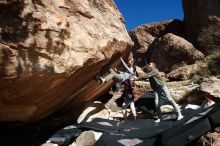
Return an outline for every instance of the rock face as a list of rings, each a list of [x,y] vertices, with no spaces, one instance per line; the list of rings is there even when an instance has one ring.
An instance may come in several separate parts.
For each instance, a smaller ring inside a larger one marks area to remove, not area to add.
[[[220,43],[220,29],[219,31],[220,25],[220,1],[218,0],[192,0],[194,1],[186,0],[182,0],[184,13],[184,26],[186,35],[190,42],[191,42],[201,51],[206,54],[210,54],[216,50],[220,49],[219,41]]]
[[[133,51],[135,62],[137,65],[141,66],[145,65],[146,56],[146,52],[147,52],[149,48],[156,38],[161,37],[166,34],[168,33],[172,33],[179,36],[183,36],[183,22],[180,20],[178,20],[174,19],[176,20],[172,20],[161,22],[157,22],[149,24],[141,25],[129,32],[129,34],[134,42]]]
[[[0,89],[0,121],[22,121],[24,122],[35,121],[53,113],[72,101],[70,105],[73,110],[87,101],[93,100],[109,88],[110,83],[101,87],[94,79],[104,65],[109,63],[114,66],[118,66],[120,62],[118,58],[122,55],[125,57],[129,54],[132,42],[125,28],[123,18],[117,9],[113,0],[87,0],[83,1],[69,0],[41,0],[37,1],[23,0],[19,1],[11,0],[0,1]]]
[[[172,70],[174,65],[179,65],[180,67],[182,63],[190,64],[194,63],[195,60],[200,60],[204,58],[204,54],[199,51],[190,43],[186,40],[182,38],[171,33],[169,33],[155,40],[151,47],[151,51],[150,49],[149,51],[151,55],[151,61],[156,63],[159,70],[164,72],[168,72]]]

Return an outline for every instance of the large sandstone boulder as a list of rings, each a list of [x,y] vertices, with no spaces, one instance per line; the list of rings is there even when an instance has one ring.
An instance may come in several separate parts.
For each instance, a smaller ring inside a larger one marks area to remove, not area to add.
[[[216,50],[220,49],[219,41],[220,43],[220,1],[218,0],[182,0],[184,13],[184,26],[186,35],[190,42],[191,42],[201,51],[206,54],[210,54]]]
[[[133,50],[132,48],[133,51],[135,62],[137,65],[141,66],[145,65],[145,61],[147,57],[148,57],[146,53],[148,50],[150,46],[154,41],[156,38],[161,37],[166,34],[168,33],[172,33],[176,35],[184,37],[183,36],[183,23],[181,20],[173,19],[175,20],[171,20],[160,22],[158,22],[147,24],[142,25],[137,27],[131,31],[129,33],[134,43]]]
[[[132,42],[125,28],[123,18],[115,5],[113,0],[86,0],[82,1],[70,0],[42,0],[36,1],[24,0],[20,1],[10,0],[0,1],[0,96],[0,121],[21,121],[25,122],[38,120],[55,112],[71,102],[70,106],[73,111],[87,101],[93,100],[104,92],[110,87],[111,83],[102,86],[96,83],[94,78],[100,71],[102,67],[110,62],[114,66],[118,66],[120,63],[119,57],[123,54],[124,59],[129,54]]]
[[[160,71],[167,72],[171,71],[175,66],[180,66],[183,64],[191,64],[195,62],[196,60],[200,60],[204,58],[204,54],[199,51],[189,42],[183,38],[175,35],[171,33],[169,33],[155,40],[153,45],[152,46],[150,51],[152,55],[150,61],[155,62],[157,65],[157,67]]]

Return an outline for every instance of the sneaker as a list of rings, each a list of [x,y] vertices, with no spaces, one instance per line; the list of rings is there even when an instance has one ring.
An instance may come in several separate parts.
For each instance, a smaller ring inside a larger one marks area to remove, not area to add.
[[[184,118],[185,117],[181,114],[179,115],[178,116],[177,120],[180,120]]]
[[[98,77],[96,78],[99,83],[102,84],[105,82],[105,79],[100,76],[96,76]]]
[[[158,119],[153,121],[156,123],[159,123],[160,121],[160,119]]]

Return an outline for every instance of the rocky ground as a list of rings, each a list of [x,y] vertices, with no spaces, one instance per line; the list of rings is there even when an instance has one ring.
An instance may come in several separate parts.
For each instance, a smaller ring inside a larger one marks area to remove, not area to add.
[[[212,97],[213,101],[216,98],[220,97],[219,90],[219,84],[220,78],[212,77],[208,79],[202,79],[201,83],[194,83],[190,80],[184,81],[180,81],[168,82],[168,86],[172,95],[179,104],[181,109],[189,107],[192,108],[199,108],[202,103],[207,97]],[[104,100],[102,99],[107,97],[107,95],[100,99],[100,101],[96,101],[92,103],[88,103],[82,111],[82,114],[78,116],[77,123],[85,122],[85,121],[89,122],[94,118],[101,118],[126,122],[123,116],[121,109],[122,97],[121,98],[122,92],[121,88],[117,93],[111,90],[108,94],[109,98]],[[72,146],[91,146],[98,140],[102,133],[93,131],[84,131],[75,139],[73,143],[69,144]],[[188,146],[197,144],[200,146],[204,146],[208,145],[213,146],[217,146],[219,138],[219,128],[217,127],[204,136],[188,145]],[[136,81],[136,89],[139,94],[137,95],[143,95],[143,92],[149,92],[149,82]],[[137,108],[137,118],[152,118],[154,117],[152,113],[146,112]],[[173,106],[166,104],[161,107],[161,111],[164,113],[169,113],[174,111]],[[134,120],[130,110],[128,108],[128,120]],[[53,142],[49,141],[47,143],[42,145],[46,146],[49,145],[53,145]],[[208,90],[208,88],[212,88],[212,90]],[[138,100],[138,98],[135,99]]]
[[[1,129],[1,142],[6,145],[39,146],[39,145],[46,146],[68,145],[73,146],[92,146],[98,139],[101,135],[103,134],[95,131],[82,131],[73,126],[77,126],[80,122],[90,121],[95,118],[101,118],[113,120],[124,121],[123,115],[121,110],[122,96],[122,87],[117,93],[111,90],[100,98],[100,101],[90,102],[85,105],[80,111],[78,115],[65,115],[57,114],[50,117],[34,124],[29,125],[28,127],[24,128],[20,125],[14,125],[14,127],[2,124]],[[202,79],[200,84],[191,82],[190,80],[184,81],[180,81],[168,82],[168,86],[172,95],[179,104],[183,110],[183,108],[190,104],[190,106],[195,105],[199,106],[205,99],[207,95],[217,98],[220,97],[219,90],[220,78],[212,77],[208,79]],[[202,136],[198,141],[199,145],[204,146],[208,145],[213,146],[217,146],[218,141],[219,137],[218,131],[218,127],[206,135]],[[136,81],[136,90],[137,96],[142,96],[144,92],[150,92],[149,82]],[[143,110],[137,109],[138,118],[153,118],[152,114],[147,112],[143,112]],[[162,112],[172,112],[173,110],[172,106],[166,105],[161,107]],[[58,131],[66,126],[66,130],[63,131],[62,135],[53,135]],[[128,120],[134,120],[130,110],[128,108]],[[63,138],[57,139],[53,137],[61,137]],[[72,122],[76,120],[76,123]],[[211,88],[213,90],[208,90]]]

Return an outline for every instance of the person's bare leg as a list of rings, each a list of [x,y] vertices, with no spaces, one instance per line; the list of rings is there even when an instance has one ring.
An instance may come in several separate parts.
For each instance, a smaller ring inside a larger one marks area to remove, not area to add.
[[[127,104],[124,102],[123,101],[122,107],[122,111],[124,118],[125,121],[127,121],[127,110],[126,110],[127,108]]]
[[[134,101],[133,100],[130,104],[130,108],[134,117],[135,121],[136,120],[137,114],[136,113]]]

